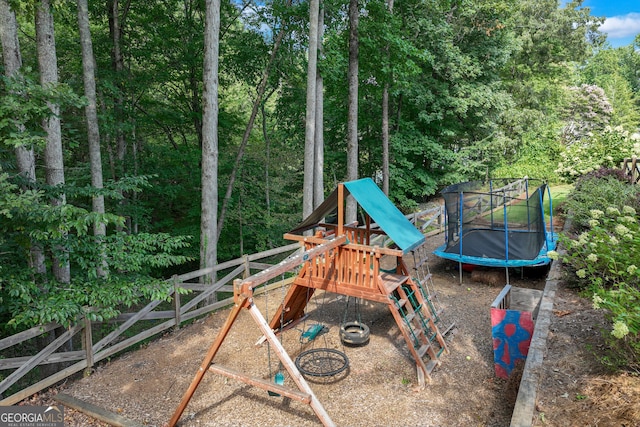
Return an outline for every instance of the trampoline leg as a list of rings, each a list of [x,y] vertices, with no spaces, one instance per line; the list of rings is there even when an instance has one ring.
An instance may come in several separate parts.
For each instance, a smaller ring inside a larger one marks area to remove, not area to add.
[[[459,262],[459,285],[462,285],[463,283],[463,273],[462,262]]]
[[[505,267],[506,275],[506,284],[508,285],[510,284],[509,275],[509,271],[508,267]]]

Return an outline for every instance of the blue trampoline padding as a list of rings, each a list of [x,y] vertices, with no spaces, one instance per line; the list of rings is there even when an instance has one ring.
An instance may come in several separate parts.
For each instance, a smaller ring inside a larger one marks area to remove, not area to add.
[[[546,232],[546,241],[541,248],[537,256],[532,259],[512,259],[508,260],[504,259],[470,256],[465,255],[458,253],[446,252],[446,244],[439,247],[433,253],[439,257],[467,264],[491,267],[509,267],[540,266],[547,265],[551,261],[547,255],[549,251],[555,250],[558,237],[556,233]]]
[[[404,253],[412,250],[424,243],[425,237],[402,213],[387,197],[371,178],[364,178],[355,181],[345,182],[344,185],[350,193],[373,220],[394,242]]]

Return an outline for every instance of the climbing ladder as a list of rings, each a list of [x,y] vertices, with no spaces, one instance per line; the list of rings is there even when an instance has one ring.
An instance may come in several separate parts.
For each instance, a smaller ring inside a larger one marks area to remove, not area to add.
[[[443,318],[443,314],[444,310],[441,305],[433,283],[433,279],[428,262],[428,256],[429,252],[425,244],[423,244],[412,250],[413,264],[411,276],[420,288],[423,296],[429,306],[434,318],[434,322],[439,326],[441,333],[445,336],[453,330],[455,323],[452,323],[447,327],[443,329],[443,324],[446,324]]]
[[[398,276],[388,274],[381,283],[382,290],[389,296],[389,308],[395,320],[412,356],[416,363],[418,382],[419,386],[424,386],[425,382],[431,380],[431,371],[440,364],[439,358],[443,353],[448,354],[447,345],[435,321],[437,317],[429,298],[424,296],[421,286],[409,276]],[[394,276],[400,280],[389,280],[390,276]]]

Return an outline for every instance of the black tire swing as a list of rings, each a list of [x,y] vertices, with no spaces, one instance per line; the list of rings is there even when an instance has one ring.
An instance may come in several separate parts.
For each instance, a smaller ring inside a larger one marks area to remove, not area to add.
[[[370,338],[370,330],[368,326],[361,321],[360,309],[358,299],[355,297],[354,309],[356,320],[347,321],[347,318],[351,296],[347,296],[347,301],[343,317],[343,321],[340,326],[340,338],[343,344],[356,345],[364,345],[368,343]]]

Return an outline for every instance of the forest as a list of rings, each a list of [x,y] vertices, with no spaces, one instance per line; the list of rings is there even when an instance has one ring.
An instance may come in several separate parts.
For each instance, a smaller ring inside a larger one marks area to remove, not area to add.
[[[3,59],[0,86],[0,309],[2,335],[50,321],[69,324],[82,315],[101,321],[143,298],[166,298],[165,277],[285,244],[282,235],[310,213],[339,182],[371,176],[405,214],[413,211],[449,184],[479,179],[528,176],[554,183],[570,183],[591,170],[619,165],[621,160],[640,153],[640,34],[630,46],[612,48],[599,28],[603,21],[578,0],[561,5],[559,0],[362,0],[338,1],[166,0],[89,2],[85,0],[0,0],[0,33]]]

